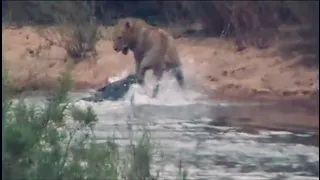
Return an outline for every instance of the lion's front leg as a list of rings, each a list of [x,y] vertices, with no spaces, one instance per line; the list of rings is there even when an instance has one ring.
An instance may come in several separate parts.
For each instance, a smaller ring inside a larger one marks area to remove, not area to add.
[[[140,69],[140,67],[143,57],[142,59],[143,56],[139,53],[134,53],[135,65],[135,75],[137,76]]]
[[[137,75],[139,71],[141,62],[137,61],[136,60],[135,71],[136,76]]]
[[[141,63],[139,63],[138,68],[137,75],[136,73],[138,83],[141,85],[144,85],[144,80],[146,71],[153,67],[153,65],[155,62],[155,57],[153,56],[147,56],[142,59]]]
[[[136,76],[138,84],[143,85],[144,85],[144,80],[146,71],[150,68],[146,66],[141,66],[141,64],[136,74]]]

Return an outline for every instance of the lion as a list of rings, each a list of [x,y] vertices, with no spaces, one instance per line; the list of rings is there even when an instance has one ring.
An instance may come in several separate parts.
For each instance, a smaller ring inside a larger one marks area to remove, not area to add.
[[[114,30],[112,37],[113,45],[113,49],[117,52],[121,52],[125,55],[127,55],[130,49],[133,53],[135,61],[135,70],[137,81],[140,85],[144,85],[144,80],[146,71],[150,69],[153,70],[153,74],[155,75],[157,82],[155,88],[154,87],[152,98],[156,97],[159,89],[159,82],[162,78],[164,71],[171,71],[181,88],[184,86],[184,77],[183,73],[181,69],[181,61],[179,56],[177,50],[173,37],[169,33],[162,29],[153,26],[149,24],[145,21],[137,18],[128,17],[119,20],[117,24],[115,25]]]

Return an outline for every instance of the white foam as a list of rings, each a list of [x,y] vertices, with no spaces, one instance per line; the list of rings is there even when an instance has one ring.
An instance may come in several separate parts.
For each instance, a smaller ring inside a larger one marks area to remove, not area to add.
[[[203,94],[194,91],[189,88],[181,89],[177,84],[176,80],[169,73],[165,73],[160,83],[160,88],[158,96],[155,98],[151,97],[153,89],[156,83],[155,79],[151,73],[147,71],[146,75],[145,86],[143,87],[137,84],[132,85],[129,90],[124,97],[124,99],[119,101],[125,104],[130,103],[139,104],[139,105],[143,104],[164,105],[183,105],[194,104],[196,99],[203,96]],[[114,77],[110,77],[108,81],[113,82],[119,80],[125,77],[129,74],[127,71],[123,71],[118,75]],[[114,104],[115,102],[104,101],[110,103],[104,103],[110,107],[111,103]],[[84,101],[79,104],[83,106]]]
[[[109,76],[108,81],[112,83],[113,82],[120,80],[124,78],[129,74],[127,70],[125,70],[123,71],[116,76],[110,77]]]

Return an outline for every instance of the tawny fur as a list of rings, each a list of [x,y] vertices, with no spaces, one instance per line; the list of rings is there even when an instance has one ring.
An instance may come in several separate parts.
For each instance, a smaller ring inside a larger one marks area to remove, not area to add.
[[[156,96],[159,87],[158,83],[161,79],[164,71],[171,70],[176,79],[180,86],[184,86],[184,79],[183,74],[181,70],[181,62],[179,57],[174,39],[169,33],[162,29],[154,27],[149,24],[143,20],[135,18],[123,18],[115,25],[113,35],[113,47],[115,51],[120,52],[126,55],[128,53],[128,49],[132,51],[134,56],[136,67],[136,74],[139,84],[144,84],[144,80],[145,74],[147,70],[152,69],[154,74],[158,80],[153,96]]]

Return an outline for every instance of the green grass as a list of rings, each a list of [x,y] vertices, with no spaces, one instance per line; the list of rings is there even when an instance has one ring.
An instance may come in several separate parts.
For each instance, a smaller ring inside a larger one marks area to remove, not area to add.
[[[68,94],[72,87],[72,81],[69,73],[64,73],[60,79],[60,86],[55,92],[49,96],[43,106],[25,103],[22,99],[15,103],[9,98],[10,90],[7,89],[8,85],[3,84],[4,96],[2,103],[5,120],[3,123],[4,130],[3,141],[4,145],[3,156],[3,175],[5,179],[57,179],[61,180],[78,179],[100,179],[109,180],[122,179],[139,180],[156,179],[160,178],[158,173],[152,176],[151,171],[152,158],[155,151],[155,147],[148,131],[146,130],[137,142],[133,142],[128,146],[122,149],[111,137],[107,139],[105,143],[95,143],[91,140],[93,136],[92,131],[98,120],[97,116],[91,107],[85,109],[81,109],[71,104],[68,97]],[[186,179],[186,173],[181,167],[176,179]],[[80,131],[86,132],[82,139],[77,136]],[[4,84],[7,77],[3,76]]]

